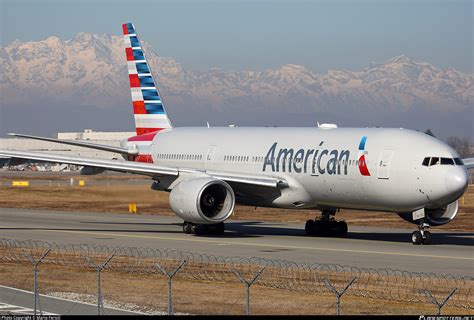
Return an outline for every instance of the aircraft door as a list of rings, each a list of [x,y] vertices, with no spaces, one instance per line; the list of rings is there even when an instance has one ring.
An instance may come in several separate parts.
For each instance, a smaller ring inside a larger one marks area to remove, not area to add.
[[[390,163],[393,156],[394,152],[393,150],[384,150],[381,155],[378,163],[377,170],[378,179],[389,179],[389,175]]]
[[[213,158],[215,151],[216,147],[215,145],[211,145],[208,149],[207,155],[206,157],[205,168],[208,169],[212,169],[212,164]]]

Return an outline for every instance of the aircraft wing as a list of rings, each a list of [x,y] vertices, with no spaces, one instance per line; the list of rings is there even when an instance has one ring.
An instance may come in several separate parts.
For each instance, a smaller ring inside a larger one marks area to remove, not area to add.
[[[68,140],[63,140],[51,138],[36,136],[22,134],[12,133],[8,133],[8,135],[12,136],[25,138],[38,140],[69,145],[77,146],[105,151],[117,153],[125,155],[136,155],[138,152],[138,150],[130,150],[123,148],[110,146],[106,145],[96,144],[84,141]]]
[[[469,169],[474,168],[474,158],[465,158],[467,159],[462,159],[464,164],[467,169]]]
[[[24,152],[4,150],[0,150],[0,157],[9,157],[13,159],[22,159],[58,163],[70,164],[91,167],[100,168],[113,171],[147,175],[152,177],[166,175],[171,175],[178,176],[178,170],[175,168],[157,166],[145,163],[101,159],[95,158],[88,158],[76,156],[71,156],[57,155],[34,152]]]
[[[71,164],[81,166],[99,168],[107,170],[128,173],[146,175],[151,177],[170,176],[178,176],[180,172],[200,175],[205,174],[224,181],[250,185],[278,188],[283,188],[288,186],[286,181],[278,178],[261,175],[256,175],[219,171],[210,171],[172,167],[163,166],[159,166],[152,164],[127,161],[112,160],[74,156],[57,155],[34,152],[25,152],[4,150],[0,150],[0,157],[8,157],[12,159],[19,159],[40,161],[58,163]]]

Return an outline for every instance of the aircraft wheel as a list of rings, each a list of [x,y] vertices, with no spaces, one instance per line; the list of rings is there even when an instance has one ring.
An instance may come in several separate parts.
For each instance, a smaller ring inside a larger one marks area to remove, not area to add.
[[[185,221],[183,224],[183,232],[186,234],[191,234],[192,232],[192,224],[190,223]]]
[[[348,227],[346,222],[344,221],[338,221],[337,224],[337,236],[344,237],[346,237],[348,232]]]
[[[425,231],[424,234],[423,243],[424,245],[428,245],[432,243],[432,237],[430,232],[429,231]]]
[[[316,224],[314,220],[307,220],[305,224],[305,231],[307,235],[314,235],[315,233],[315,224]]]
[[[212,226],[212,233],[216,235],[221,235],[223,234],[225,230],[225,226],[223,222],[217,224]]]
[[[414,231],[411,238],[414,245],[420,245],[423,241],[423,237],[420,231]]]
[[[208,229],[207,225],[199,224],[197,225],[195,225],[195,229],[194,234],[199,235],[206,235],[209,231],[209,227]]]

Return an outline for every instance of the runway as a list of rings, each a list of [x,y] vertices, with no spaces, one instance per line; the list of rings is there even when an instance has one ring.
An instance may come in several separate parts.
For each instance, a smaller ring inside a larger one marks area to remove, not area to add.
[[[413,229],[391,229],[349,226],[349,234],[347,238],[318,238],[305,236],[302,224],[273,223],[253,221],[227,221],[225,234],[219,237],[188,235],[182,233],[181,220],[175,217],[55,211],[0,208],[0,237],[23,240],[30,239],[68,244],[79,243],[93,243],[110,245],[161,248],[170,248],[213,255],[247,257],[252,256],[310,263],[337,264],[368,268],[387,268],[418,272],[449,273],[459,275],[474,276],[474,233],[451,232],[432,229],[433,244],[428,246],[413,246],[410,241],[410,236]]]

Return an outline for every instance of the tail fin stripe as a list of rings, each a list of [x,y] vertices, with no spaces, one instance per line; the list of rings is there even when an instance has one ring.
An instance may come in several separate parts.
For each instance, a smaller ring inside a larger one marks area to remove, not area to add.
[[[132,23],[126,23],[122,25],[124,35],[135,34],[135,31]]]
[[[134,27],[130,22],[122,25],[123,30],[126,55],[127,59],[127,67],[129,75],[130,87],[133,107],[135,118],[136,131],[138,135],[159,131],[159,130],[172,127],[168,117],[160,95],[147,61]]]
[[[134,60],[134,56],[132,48],[126,48],[126,53],[127,61],[132,61]]]
[[[142,89],[142,94],[145,101],[148,100],[161,100],[161,98],[159,96],[157,91],[155,90]]]
[[[145,103],[146,112],[150,114],[165,114],[165,112],[162,105],[160,104],[155,104]]]
[[[140,87],[140,81],[138,77],[138,75],[134,74],[130,74],[129,77],[130,83],[130,87],[134,88],[136,87]]]
[[[123,32],[124,35],[128,35],[128,29],[127,24],[123,24],[122,26]]]
[[[147,64],[142,62],[138,62],[137,61],[136,66],[137,73],[142,74],[150,74],[150,71]]]
[[[147,114],[147,112],[146,107],[144,101],[133,101],[133,104],[134,114]]]

